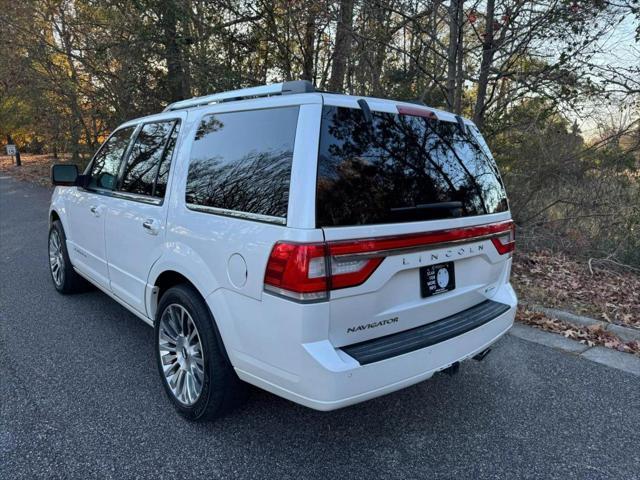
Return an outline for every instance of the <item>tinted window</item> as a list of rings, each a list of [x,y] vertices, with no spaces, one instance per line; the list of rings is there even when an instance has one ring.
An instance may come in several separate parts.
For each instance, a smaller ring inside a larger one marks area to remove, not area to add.
[[[130,138],[135,128],[134,126],[121,129],[115,132],[102,147],[94,158],[90,173],[91,177],[90,188],[99,188],[111,190],[115,188],[119,169],[123,155],[129,143]]]
[[[457,123],[429,120],[423,117],[375,112],[372,124],[366,122],[361,110],[337,107],[324,107],[323,113],[318,168],[316,216],[318,226],[360,225],[424,220],[495,213],[508,209],[506,195],[494,161],[469,128],[461,129]]]
[[[218,114],[204,117],[197,131],[191,154],[186,193],[186,200],[189,204],[213,207],[279,217],[285,217],[287,211],[290,175],[298,114],[298,107],[281,108]]]
[[[153,196],[160,164],[165,156],[167,144],[174,127],[175,121],[162,122],[145,124],[140,130],[134,142],[124,170],[121,190],[132,193]],[[169,160],[166,164],[165,169],[168,173]]]
[[[165,148],[165,151],[162,157],[158,173],[154,195],[157,197],[164,197],[166,189],[170,167],[180,127],[180,122],[177,122],[170,136]]]

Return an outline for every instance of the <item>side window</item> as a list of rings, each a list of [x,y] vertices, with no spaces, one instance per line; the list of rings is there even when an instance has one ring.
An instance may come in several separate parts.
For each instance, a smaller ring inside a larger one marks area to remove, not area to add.
[[[135,129],[135,125],[118,130],[114,133],[101,148],[95,157],[91,166],[89,188],[95,188],[112,190],[115,188],[119,170],[123,155],[129,143],[131,136]]]
[[[145,124],[140,130],[134,142],[124,170],[120,190],[131,193],[152,196],[164,196],[164,188],[156,193],[156,180],[159,174],[159,167],[163,164],[167,177],[170,160],[170,154],[174,147],[169,145],[177,121],[167,121]],[[175,136],[172,141],[175,143]]]
[[[282,218],[286,217],[288,202],[291,168],[299,108],[297,106],[240,112],[224,113],[204,116],[197,131],[191,152],[186,191],[186,201],[188,205],[210,207]]]

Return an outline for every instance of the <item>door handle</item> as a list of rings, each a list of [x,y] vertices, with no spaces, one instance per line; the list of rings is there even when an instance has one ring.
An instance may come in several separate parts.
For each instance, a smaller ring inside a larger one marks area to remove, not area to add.
[[[146,219],[142,224],[142,225],[146,232],[152,235],[157,235],[159,231],[159,223],[157,220],[153,219]]]
[[[91,206],[90,209],[90,211],[94,216],[99,217],[100,215],[100,210],[98,206]]]

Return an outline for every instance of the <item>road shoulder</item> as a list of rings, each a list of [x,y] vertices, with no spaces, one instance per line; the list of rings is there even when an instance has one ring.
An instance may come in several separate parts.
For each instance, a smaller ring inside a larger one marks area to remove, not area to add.
[[[622,352],[599,346],[595,346],[591,347],[578,341],[566,338],[562,335],[541,330],[533,327],[517,323],[509,330],[509,334],[516,337],[530,342],[539,344],[579,356],[587,360],[598,363],[639,376],[640,376],[640,357],[627,353]]]

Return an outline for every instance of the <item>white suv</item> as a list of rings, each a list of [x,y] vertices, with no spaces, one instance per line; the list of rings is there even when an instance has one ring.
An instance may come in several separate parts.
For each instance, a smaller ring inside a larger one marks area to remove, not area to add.
[[[55,186],[50,209],[49,258],[54,285],[61,294],[79,291],[88,280],[155,329],[157,367],[167,394],[180,412],[190,419],[214,418],[242,399],[247,382],[313,409],[330,410],[350,405],[415,384],[442,370],[454,371],[462,359],[483,357],[491,345],[512,326],[517,300],[509,281],[514,231],[503,183],[488,148],[474,123],[453,114],[409,103],[318,92],[307,82],[287,82],[186,100],[169,105],[162,113],[126,122],[111,134],[81,176],[74,165],[55,165],[51,174]]]

